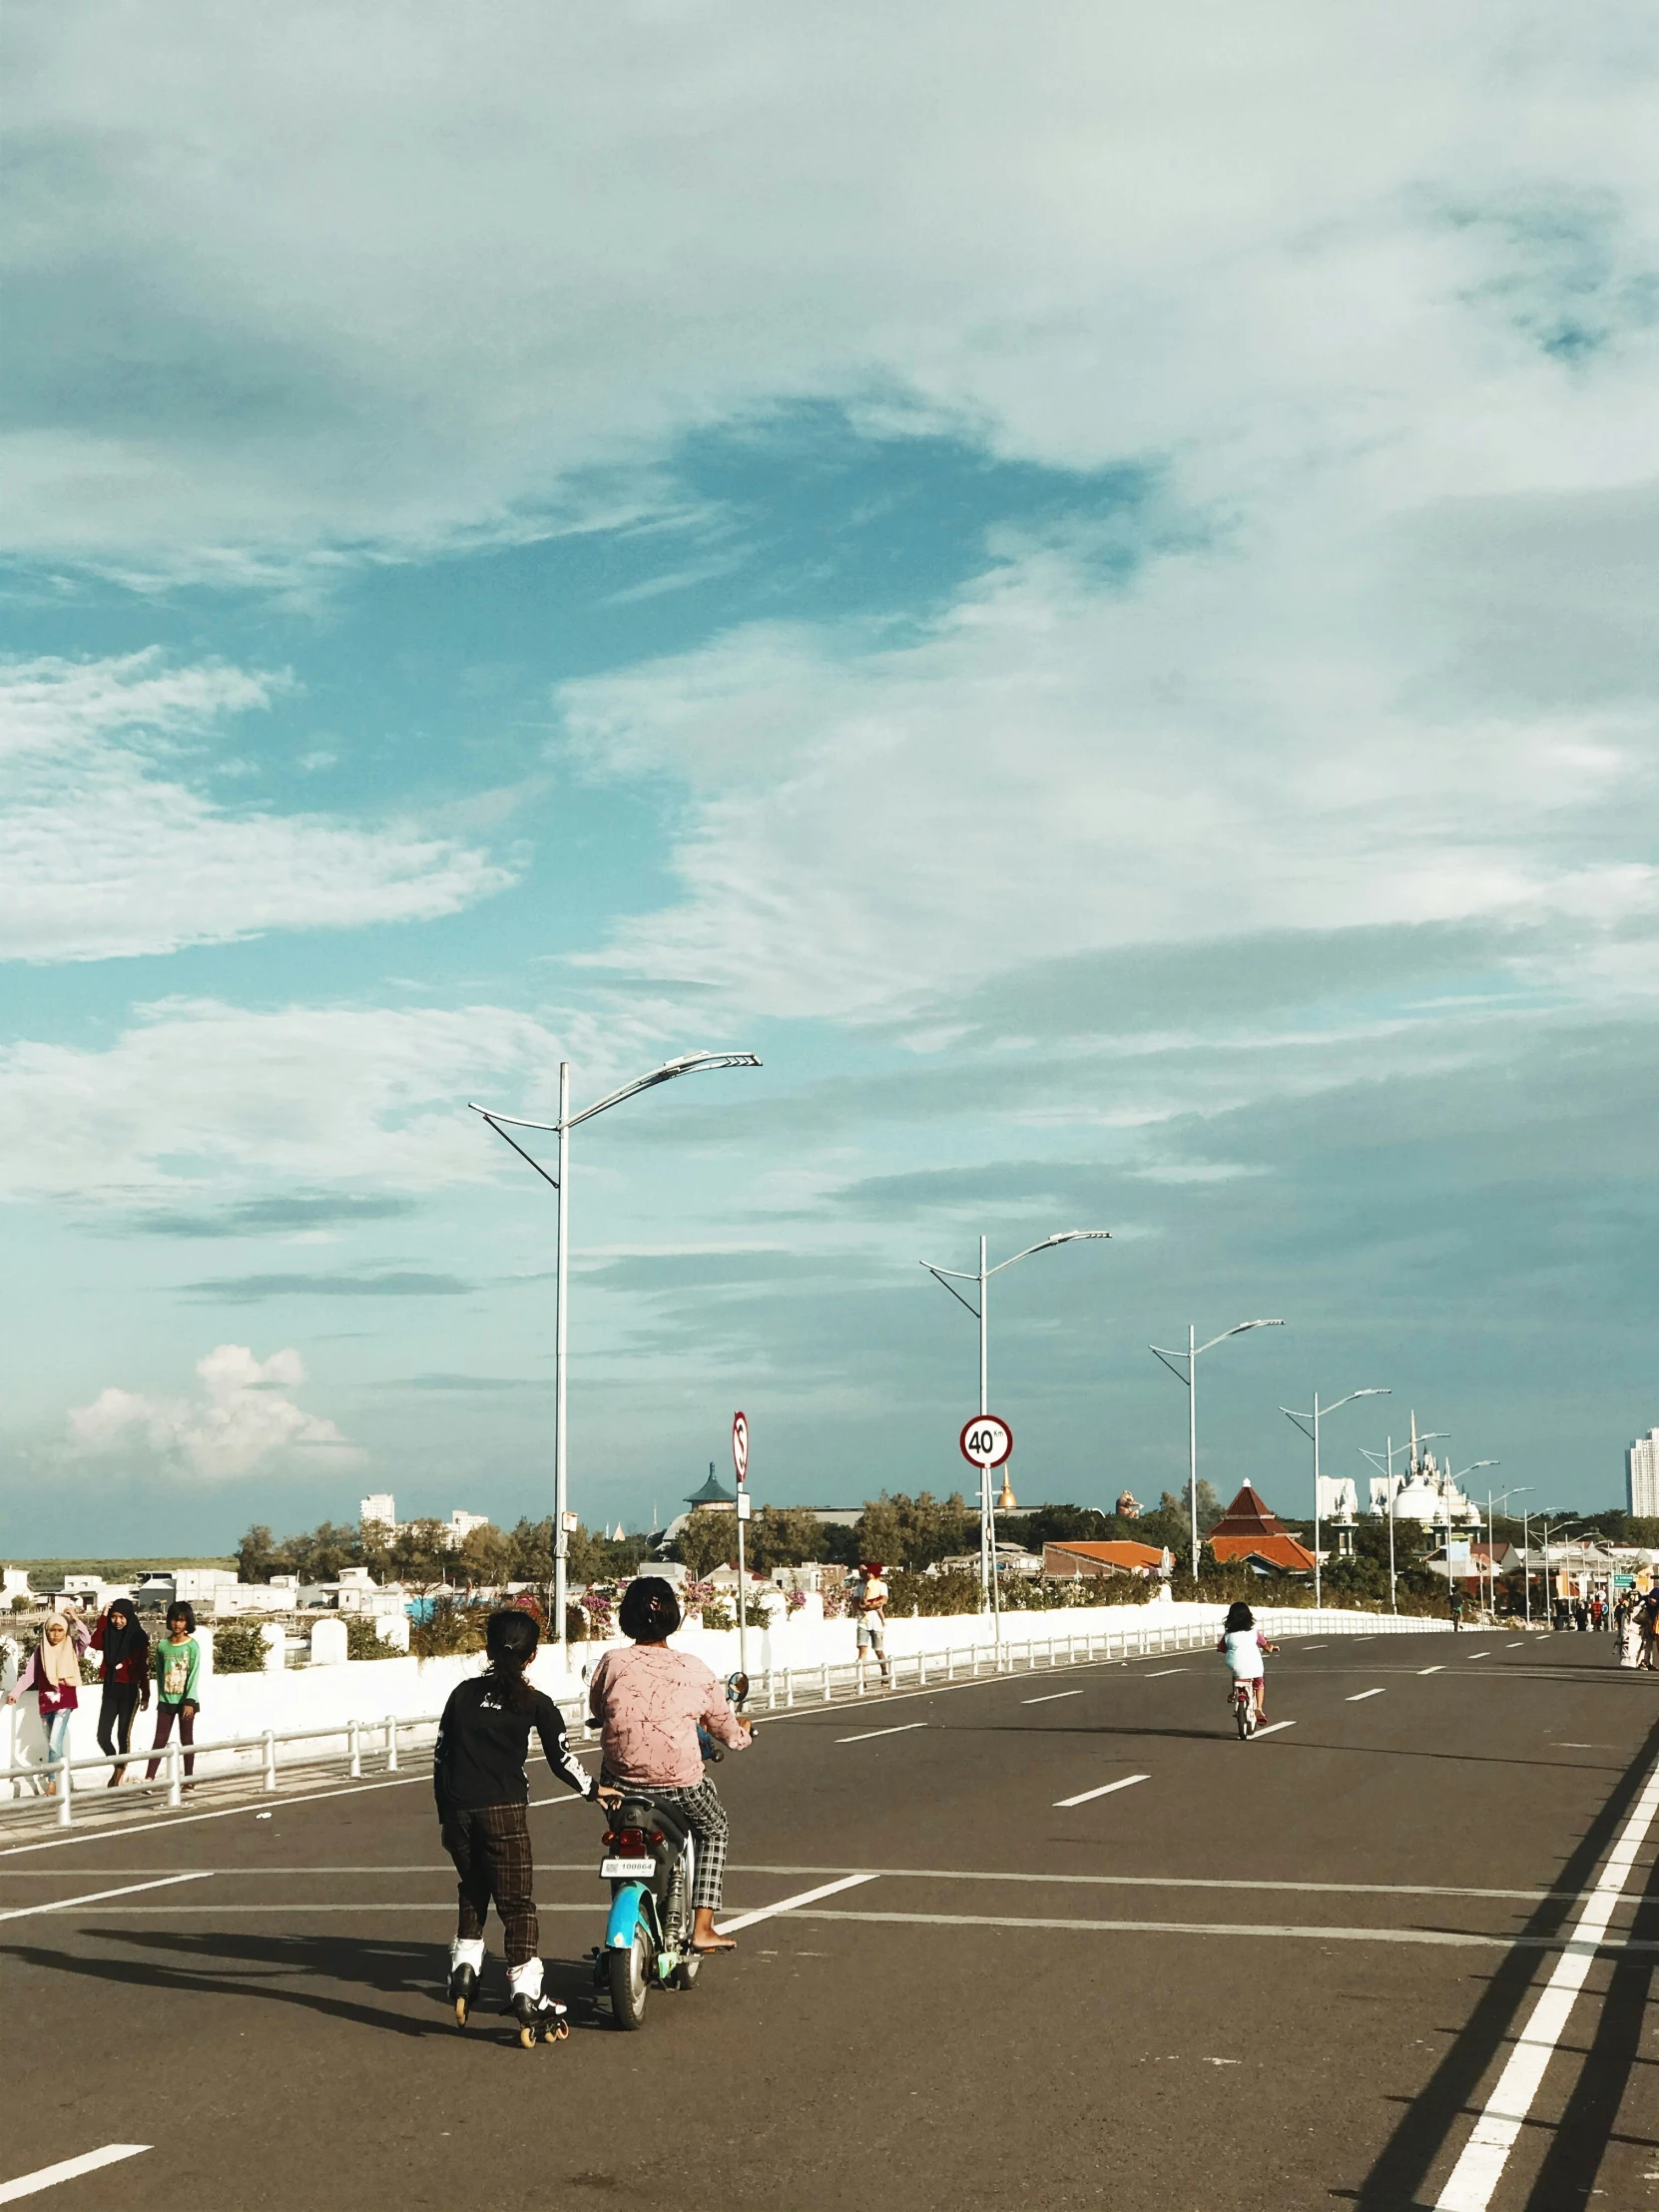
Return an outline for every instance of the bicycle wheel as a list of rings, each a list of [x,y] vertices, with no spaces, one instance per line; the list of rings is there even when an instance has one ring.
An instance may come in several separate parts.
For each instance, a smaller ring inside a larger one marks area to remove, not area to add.
[[[1253,1734],[1255,1725],[1253,1700],[1248,1695],[1235,1698],[1235,1709],[1238,1734],[1241,1741],[1248,1741]]]

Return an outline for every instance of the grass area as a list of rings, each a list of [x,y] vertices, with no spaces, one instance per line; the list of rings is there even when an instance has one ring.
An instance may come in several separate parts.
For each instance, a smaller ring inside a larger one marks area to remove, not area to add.
[[[7,1555],[0,1559],[0,1564],[27,1570],[32,1588],[48,1587],[68,1574],[95,1575],[107,1582],[129,1581],[149,1571],[169,1571],[174,1567],[235,1569],[237,1560],[229,1556],[183,1558],[171,1554],[134,1558],[97,1558],[74,1556],[45,1559],[30,1559]]]

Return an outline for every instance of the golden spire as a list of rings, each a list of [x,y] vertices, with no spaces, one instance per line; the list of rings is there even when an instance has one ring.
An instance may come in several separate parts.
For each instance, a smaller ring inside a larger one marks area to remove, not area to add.
[[[1003,1476],[1002,1485],[995,1501],[995,1510],[1000,1513],[1017,1510],[1017,1502],[1006,1470]]]

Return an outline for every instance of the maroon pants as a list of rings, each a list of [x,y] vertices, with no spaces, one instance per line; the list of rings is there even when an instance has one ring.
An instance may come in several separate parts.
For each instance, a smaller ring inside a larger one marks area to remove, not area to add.
[[[159,1752],[170,1743],[175,1717],[178,1722],[181,1744],[188,1747],[194,1743],[194,1724],[196,1713],[194,1706],[176,1705],[163,1701],[158,1703],[157,1718],[153,1749]],[[146,1780],[154,1780],[161,1764],[160,1758],[153,1758],[147,1766]],[[184,1771],[187,1776],[194,1775],[194,1753],[188,1751],[184,1759]]]

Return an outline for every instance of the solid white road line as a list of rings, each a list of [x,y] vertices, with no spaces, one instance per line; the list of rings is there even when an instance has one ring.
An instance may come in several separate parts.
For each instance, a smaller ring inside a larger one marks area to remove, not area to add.
[[[1659,1767],[1654,1768],[1573,1929],[1569,1946],[1556,1963],[1435,2205],[1435,2212],[1486,2212],[1586,1976],[1598,1942],[1605,1936],[1610,1919],[1659,1811]]]
[[[771,1906],[721,1922],[718,1933],[726,1935],[785,1913],[809,1906],[821,1899],[863,1885],[878,1878],[874,1873],[860,1873],[782,1900]]]
[[[1498,1949],[1525,1948],[1573,1948],[1571,1963],[1585,1971],[1597,1950],[1644,1955],[1659,1953],[1659,1942],[1626,1942],[1620,1939],[1579,1946],[1572,1938],[1516,1937],[1510,1936],[1433,1930],[1256,1924],[1183,1923],[1145,1920],[1105,1920],[883,1912],[854,1912],[808,1908],[801,1913],[804,1920],[924,1926],[1004,1928],[1072,1932],[1287,1938],[1346,1942]],[[1443,2212],[1449,2201],[1442,2197],[1435,2212]]]
[[[1053,1802],[1055,1809],[1068,1809],[1148,1780],[1150,1776],[1137,1774],[1123,1778],[1115,1782],[1085,1791],[1067,1799]]]
[[[1418,1670],[1419,1676],[1425,1676],[1432,1675],[1444,1670],[1442,1663]]]
[[[96,1893],[0,1912],[0,1921],[7,1921],[101,1903],[107,1900],[185,1883],[213,1878],[208,1873],[192,1872]]]
[[[859,1734],[835,1740],[837,1744],[850,1744],[863,1742],[898,1733],[903,1733],[925,1728],[928,1724],[924,1722],[916,1722]]]
[[[1345,1702],[1359,1702],[1384,1693],[1383,1688],[1378,1687],[1348,1697]]]
[[[1082,1691],[1076,1689],[1055,1693],[1048,1693],[1038,1697],[1020,1701],[1023,1705],[1030,1706],[1081,1695]]]
[[[1159,1679],[1172,1675],[1183,1674],[1189,1670],[1185,1668],[1176,1668],[1174,1669],[1158,1670],[1141,1677],[1146,1680]]]
[[[135,2144],[109,2144],[100,2149],[50,2166],[0,2185],[0,2204],[6,2204],[88,2174],[106,2166],[149,2151],[152,2146]]]
[[[1279,1722],[1258,1727],[1254,1734],[1258,1738],[1272,1734],[1296,1725],[1295,1720],[1283,1720]]]

